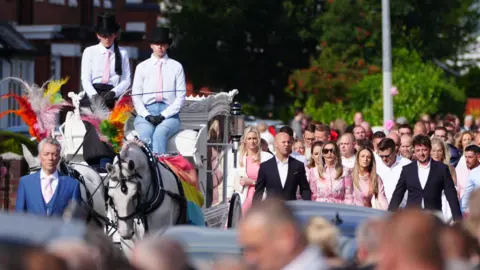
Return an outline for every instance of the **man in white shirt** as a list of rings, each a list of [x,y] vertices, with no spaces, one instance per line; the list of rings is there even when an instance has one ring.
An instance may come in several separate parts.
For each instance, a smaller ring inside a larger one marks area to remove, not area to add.
[[[354,168],[356,158],[355,157],[355,139],[353,134],[351,133],[346,133],[341,136],[339,141],[338,143],[341,155],[342,163],[343,166],[352,169]]]
[[[398,182],[403,166],[407,165],[411,163],[411,161],[407,159],[400,156],[396,155],[395,150],[395,143],[392,139],[388,138],[384,138],[378,145],[378,153],[375,157],[381,159],[376,161],[377,173],[383,181],[386,196],[389,203],[390,203],[392,196]],[[400,206],[405,207],[407,198],[408,192],[407,192]]]
[[[322,256],[319,248],[313,245],[309,245],[305,234],[302,227],[297,221],[291,210],[279,200],[275,199],[268,199],[255,205],[253,205],[241,222],[239,229],[239,242],[243,247],[244,251],[243,255],[246,262],[259,270],[315,270],[328,269],[328,266]]]
[[[184,71],[182,65],[178,62],[168,57],[167,50],[172,41],[169,35],[169,29],[161,27],[156,29],[149,35],[148,40],[153,51],[152,56],[138,65],[135,73],[132,91],[132,98],[137,114],[134,125],[140,139],[151,145],[154,153],[161,154],[165,154],[168,139],[180,130],[180,124],[179,113],[185,101],[186,88]]]

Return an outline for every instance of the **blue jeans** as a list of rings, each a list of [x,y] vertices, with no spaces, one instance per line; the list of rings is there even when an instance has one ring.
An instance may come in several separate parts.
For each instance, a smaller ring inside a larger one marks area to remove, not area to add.
[[[134,126],[136,131],[139,135],[139,139],[143,141],[148,143],[152,148],[152,152],[159,154],[165,154],[167,149],[167,143],[168,139],[180,130],[180,120],[178,114],[164,120],[160,125],[154,126],[144,118],[138,115],[134,121]],[[145,106],[149,113],[153,116],[158,116],[169,106],[161,101],[160,103],[154,103]]]

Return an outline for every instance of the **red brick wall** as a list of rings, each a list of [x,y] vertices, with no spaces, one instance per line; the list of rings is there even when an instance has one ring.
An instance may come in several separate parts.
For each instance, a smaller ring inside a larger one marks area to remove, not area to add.
[[[16,199],[16,195],[18,187],[19,180],[21,176],[28,174],[28,166],[24,160],[10,160],[10,169],[8,173],[10,177],[9,184],[9,210],[12,211],[15,209]],[[7,192],[1,191],[0,194],[0,204],[3,210],[5,208],[4,199]],[[0,183],[1,187],[5,187],[5,178],[0,178]]]
[[[48,55],[46,56],[39,56],[35,57],[35,82],[37,85],[41,85],[51,78],[51,65],[50,56]]]
[[[0,20],[11,21],[15,21],[17,18],[17,12],[16,5],[16,1],[10,0],[0,0]]]
[[[70,7],[67,5],[63,5],[53,4],[46,2],[35,2],[34,18],[33,23],[36,24],[42,24],[46,25],[53,24],[63,24],[80,25],[80,20],[81,13],[78,8]]]

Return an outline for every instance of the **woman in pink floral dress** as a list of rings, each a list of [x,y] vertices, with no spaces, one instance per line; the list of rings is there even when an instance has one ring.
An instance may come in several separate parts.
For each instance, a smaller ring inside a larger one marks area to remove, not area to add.
[[[318,162],[315,167],[308,169],[307,176],[312,193],[312,201],[337,203],[342,204],[354,204],[353,191],[353,187],[351,175],[351,170],[342,166],[339,148],[334,142],[326,142],[321,149],[321,155],[318,156]],[[313,154],[311,158],[315,158]]]
[[[352,175],[353,180],[355,204],[361,206],[385,210],[388,208],[388,202],[385,194],[383,182],[376,172],[376,165],[372,149],[367,148],[362,148],[357,153]]]

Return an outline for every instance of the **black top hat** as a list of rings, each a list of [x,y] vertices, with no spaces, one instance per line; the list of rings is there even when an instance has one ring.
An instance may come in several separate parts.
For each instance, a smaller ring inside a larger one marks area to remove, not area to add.
[[[147,34],[146,40],[150,43],[155,44],[168,43],[169,45],[172,43],[172,39],[170,37],[170,32],[169,28],[161,27],[156,27],[148,36]]]
[[[104,35],[108,35],[116,33],[120,29],[120,25],[116,22],[115,17],[115,15],[107,14],[102,14],[97,17],[97,23],[94,29],[96,33]]]

